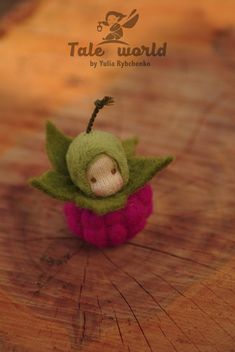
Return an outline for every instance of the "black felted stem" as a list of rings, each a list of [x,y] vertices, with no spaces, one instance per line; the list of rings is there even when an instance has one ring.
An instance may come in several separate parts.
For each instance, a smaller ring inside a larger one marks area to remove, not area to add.
[[[105,96],[103,99],[99,100],[99,99],[94,102],[95,106],[95,108],[90,119],[86,129],[86,133],[90,133],[92,129],[95,119],[100,109],[102,109],[105,105],[107,106],[113,104],[113,98],[109,96]]]

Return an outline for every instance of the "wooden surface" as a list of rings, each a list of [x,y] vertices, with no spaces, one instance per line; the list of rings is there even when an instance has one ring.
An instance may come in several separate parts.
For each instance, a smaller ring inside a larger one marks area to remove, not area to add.
[[[90,69],[87,60],[72,60],[67,56],[66,43],[73,38],[86,42],[97,40],[96,23],[110,8],[109,1],[74,1],[42,1],[23,21],[6,25],[0,43],[0,122],[0,195],[0,351],[33,352],[101,351],[162,352],[230,352],[235,351],[235,311],[234,168],[234,33],[233,20],[235,7],[233,1],[130,1],[126,10],[118,3],[115,9],[123,11],[138,7],[142,21],[129,36],[130,42],[139,43],[167,40],[169,49],[167,59],[151,59],[151,67],[143,69]],[[64,131],[73,135],[83,130],[92,109],[92,101],[108,93],[115,97],[116,105],[103,111],[96,123],[97,127],[115,133],[121,137],[138,135],[142,138],[137,151],[150,155],[174,154],[177,160],[166,170],[153,180],[155,209],[145,230],[130,242],[115,249],[98,250],[83,243],[71,235],[67,229],[62,214],[62,204],[27,186],[27,179],[46,170],[49,166],[44,149],[44,122],[50,118]]]

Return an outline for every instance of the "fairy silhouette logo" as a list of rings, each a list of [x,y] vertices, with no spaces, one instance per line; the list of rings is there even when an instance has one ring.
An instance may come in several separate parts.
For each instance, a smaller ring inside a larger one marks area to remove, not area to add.
[[[139,18],[139,14],[138,14],[136,9],[134,9],[128,16],[119,12],[115,11],[110,11],[106,14],[105,19],[106,20],[100,21],[98,22],[97,29],[98,32],[102,32],[102,31],[106,26],[108,30],[108,33],[98,45],[109,43],[119,43],[127,45],[129,44],[125,42],[121,40],[120,40],[123,36],[123,29],[128,29],[133,28],[136,24]]]
[[[83,58],[90,57],[90,66],[95,68],[99,66],[102,67],[113,67],[115,66],[123,68],[129,66],[151,66],[151,61],[146,59],[153,57],[165,57],[167,52],[167,41],[159,44],[155,42],[147,43],[140,43],[137,45],[133,46],[122,40],[123,36],[127,30],[133,28],[139,20],[139,16],[138,11],[135,9],[130,12],[130,15],[115,11],[108,11],[102,21],[98,21],[97,27],[97,31],[102,33],[102,41],[97,44],[90,40],[86,45],[82,44],[78,41],[72,41],[68,42],[69,56]],[[109,43],[115,43],[119,45],[116,46],[116,54],[115,59],[109,56],[113,54],[113,52],[106,50],[108,48],[104,45]],[[128,58],[132,58],[132,60],[128,62]],[[143,61],[137,61],[140,57]]]

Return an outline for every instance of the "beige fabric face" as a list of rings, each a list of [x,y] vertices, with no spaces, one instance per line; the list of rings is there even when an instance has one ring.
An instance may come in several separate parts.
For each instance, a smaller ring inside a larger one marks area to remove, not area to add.
[[[116,163],[112,158],[105,154],[101,154],[95,161],[91,163],[92,164],[88,167],[87,174],[88,179],[92,192],[97,196],[106,197],[114,194],[118,192],[123,186],[124,182]]]

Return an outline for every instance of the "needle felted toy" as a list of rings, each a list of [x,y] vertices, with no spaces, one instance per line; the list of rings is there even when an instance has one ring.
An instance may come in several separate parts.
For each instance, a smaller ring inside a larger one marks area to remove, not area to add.
[[[92,129],[94,121],[100,109],[113,103],[113,98],[105,96],[103,99],[95,101],[95,108],[88,124],[86,131],[73,138],[66,136],[57,129],[52,123],[48,122],[46,133],[46,150],[53,169],[36,178],[30,180],[31,185],[39,189],[53,197],[66,202],[64,206],[64,212],[68,226],[74,234],[86,241],[98,247],[116,246],[129,240],[144,228],[147,219],[152,212],[152,189],[148,183],[155,174],[164,168],[172,161],[172,157],[159,158],[151,157],[140,157],[135,155],[135,149],[137,142],[137,138],[133,138],[122,141],[111,133]]]

